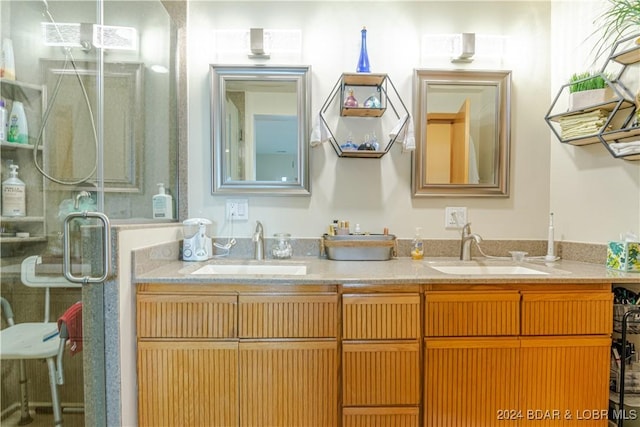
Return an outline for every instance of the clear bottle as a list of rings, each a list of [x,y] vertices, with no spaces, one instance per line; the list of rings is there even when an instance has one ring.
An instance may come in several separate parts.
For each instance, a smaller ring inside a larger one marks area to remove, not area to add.
[[[9,217],[21,217],[26,216],[26,187],[24,182],[18,178],[18,171],[19,167],[15,163],[8,166],[11,169],[9,173],[9,178],[2,183],[2,215]]]
[[[277,240],[272,247],[272,257],[276,259],[286,259],[291,258],[292,254],[292,247],[290,243],[290,239],[291,235],[288,233],[276,233],[273,237]]]
[[[411,257],[415,260],[419,260],[423,259],[424,254],[424,250],[423,241],[421,235],[421,227],[417,227],[414,238],[412,242]]]

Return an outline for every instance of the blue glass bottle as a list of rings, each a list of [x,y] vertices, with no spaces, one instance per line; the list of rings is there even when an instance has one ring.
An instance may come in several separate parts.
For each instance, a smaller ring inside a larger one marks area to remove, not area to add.
[[[359,58],[356,71],[359,73],[366,73],[370,72],[370,67],[369,60],[367,52],[366,43],[366,35],[367,31],[365,26],[361,31],[362,38],[361,41],[360,57]]]

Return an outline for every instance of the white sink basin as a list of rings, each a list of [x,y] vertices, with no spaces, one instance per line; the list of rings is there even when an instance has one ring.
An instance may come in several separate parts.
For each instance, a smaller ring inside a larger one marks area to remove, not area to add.
[[[307,265],[271,265],[249,264],[208,264],[190,274],[215,275],[307,275]]]
[[[521,266],[503,266],[489,265],[491,266],[481,265],[430,265],[430,267],[447,274],[466,275],[546,275],[549,273]]]

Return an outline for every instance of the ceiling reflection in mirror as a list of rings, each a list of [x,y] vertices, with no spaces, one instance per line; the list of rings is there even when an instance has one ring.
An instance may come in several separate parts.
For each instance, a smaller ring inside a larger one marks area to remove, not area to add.
[[[415,70],[414,80],[416,139],[416,149],[413,160],[414,172],[414,196],[508,196],[508,167],[510,135],[510,71]]]
[[[307,146],[309,103],[309,67],[284,67],[219,66],[211,65],[211,97],[213,153],[213,192],[254,193],[309,194],[308,177],[308,151]]]

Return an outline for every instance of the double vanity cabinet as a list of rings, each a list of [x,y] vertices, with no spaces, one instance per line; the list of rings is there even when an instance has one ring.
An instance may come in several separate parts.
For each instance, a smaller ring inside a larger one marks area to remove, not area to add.
[[[612,296],[610,283],[522,283],[344,284],[304,283],[270,284],[180,283],[137,283],[139,426],[425,426],[606,426],[609,378],[609,361],[612,327]]]

